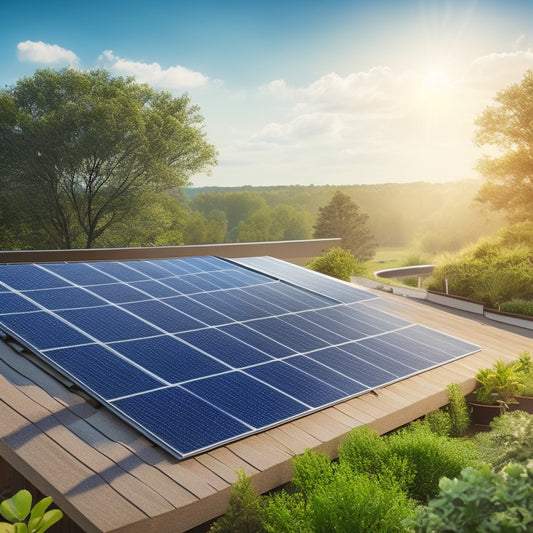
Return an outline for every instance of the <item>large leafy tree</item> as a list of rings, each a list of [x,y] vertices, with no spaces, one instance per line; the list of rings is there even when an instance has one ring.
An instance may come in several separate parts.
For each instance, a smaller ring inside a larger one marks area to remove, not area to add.
[[[495,99],[495,104],[488,106],[477,118],[475,122],[477,128],[475,140],[479,146],[488,145],[494,147],[494,153],[480,158],[477,168],[486,179],[477,196],[478,201],[487,205],[492,209],[504,211],[512,221],[531,219],[533,207],[533,71],[529,70],[524,76],[521,82],[513,84],[498,93]]]
[[[11,199],[37,220],[47,233],[53,246],[65,248],[92,247],[94,242],[113,226],[127,223],[138,210],[142,199],[172,188],[187,185],[192,174],[209,171],[216,162],[216,149],[207,142],[199,109],[191,104],[188,96],[173,97],[170,93],[155,90],[130,78],[113,77],[105,70],[83,71],[68,68],[60,71],[50,69],[38,70],[33,76],[20,79],[15,85],[0,92],[0,184],[4,198]]]
[[[349,196],[337,190],[329,203],[319,209],[319,213],[314,228],[314,238],[330,238],[341,237],[341,247],[346,250],[350,250],[359,262],[370,260],[374,255],[376,245],[374,241],[374,237],[367,226],[368,215],[359,212],[359,206],[351,200]]]

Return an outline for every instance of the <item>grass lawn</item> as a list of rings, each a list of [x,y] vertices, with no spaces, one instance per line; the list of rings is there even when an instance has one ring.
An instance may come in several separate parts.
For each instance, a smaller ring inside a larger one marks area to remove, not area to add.
[[[383,247],[377,248],[376,253],[373,259],[365,263],[364,264],[367,269],[367,277],[373,278],[374,271],[392,268],[396,268],[404,266],[407,259],[412,253],[408,246],[403,247]]]

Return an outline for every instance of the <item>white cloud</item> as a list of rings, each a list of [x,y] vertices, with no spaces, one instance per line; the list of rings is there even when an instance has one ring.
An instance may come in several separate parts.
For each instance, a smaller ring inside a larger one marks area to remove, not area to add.
[[[36,42],[28,40],[17,44],[17,56],[20,61],[26,61],[38,63],[57,64],[63,64],[74,65],[78,64],[79,59],[75,53],[70,50],[65,49],[55,44],[50,44],[40,41]]]
[[[209,78],[198,72],[193,71],[179,65],[163,69],[159,63],[155,62],[150,64],[141,62],[128,60],[117,56],[110,50],[106,50],[99,56],[99,61],[104,64],[106,68],[116,75],[125,75],[134,76],[138,82],[148,83],[151,85],[166,89],[180,89],[190,87],[199,87],[207,84]]]

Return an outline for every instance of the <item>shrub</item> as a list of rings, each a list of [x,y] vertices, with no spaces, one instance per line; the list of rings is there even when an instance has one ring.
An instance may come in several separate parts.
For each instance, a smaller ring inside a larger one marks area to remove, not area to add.
[[[491,307],[495,307],[514,298],[533,301],[533,237],[533,223],[526,223],[505,227],[492,237],[485,238],[455,254],[448,254],[440,258],[438,264],[428,282],[427,287],[432,290],[443,291],[444,282],[447,278],[450,293],[478,300]]]
[[[471,423],[469,408],[459,385],[455,383],[452,383],[447,386],[449,400],[448,411],[450,417],[451,429],[449,434],[453,437],[457,437],[461,435],[470,427]]]
[[[499,469],[509,462],[514,462],[527,463],[533,456],[533,415],[518,410],[508,412],[494,419],[490,424],[490,432],[478,433],[475,438],[476,443],[482,459],[491,464],[495,469]]]
[[[251,478],[245,476],[244,471],[239,470],[238,475],[238,479],[233,485],[231,489],[230,503],[228,509],[225,514],[214,522],[210,529],[210,533],[258,533],[263,531],[262,523],[263,519],[264,507],[263,499],[256,496],[251,486]]]
[[[522,465],[509,464],[501,472],[494,472],[489,465],[483,465],[478,468],[468,467],[462,471],[458,479],[443,478],[439,484],[440,492],[438,498],[430,500],[427,507],[419,508],[419,513],[415,520],[406,519],[403,523],[406,527],[412,527],[417,533],[444,532],[467,533],[511,533],[533,530],[533,469]]]
[[[520,299],[512,299],[511,301],[500,303],[499,310],[503,312],[524,315],[529,316],[533,316],[533,301],[524,300]]]
[[[291,484],[293,489],[306,497],[313,492],[316,487],[322,484],[328,484],[333,480],[334,474],[331,461],[326,454],[307,449],[303,455],[295,457],[292,462],[294,470],[294,475]]]
[[[423,425],[411,426],[392,434],[388,438],[391,453],[406,460],[415,476],[409,487],[409,494],[418,501],[424,501],[437,495],[439,479],[444,476],[454,477],[458,475],[465,466],[476,464],[478,456],[475,446],[467,440],[457,439],[452,439],[435,434]]]
[[[403,531],[399,526],[403,520],[413,516],[414,504],[398,486],[383,484],[377,479],[361,474],[354,474],[348,469],[340,468],[333,482],[328,485],[320,486],[313,494],[311,499],[309,513],[311,529],[314,533],[329,533],[333,531],[350,533],[359,531],[367,533],[382,533]]]
[[[423,423],[434,433],[440,436],[450,436],[452,429],[452,425],[451,418],[449,412],[443,409],[437,409],[427,414],[424,418]]]
[[[339,247],[336,247],[319,257],[312,259],[307,265],[309,269],[340,279],[346,281],[350,281],[351,276],[365,273],[365,268],[356,259],[352,253]]]

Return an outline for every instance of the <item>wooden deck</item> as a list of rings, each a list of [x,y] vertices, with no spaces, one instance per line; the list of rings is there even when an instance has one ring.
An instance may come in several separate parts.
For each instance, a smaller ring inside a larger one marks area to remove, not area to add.
[[[231,485],[236,479],[236,471],[241,468],[250,476],[257,491],[263,492],[288,482],[292,476],[291,458],[310,447],[334,456],[338,445],[352,428],[366,424],[383,434],[448,402],[446,387],[451,382],[458,383],[465,394],[474,389],[474,375],[478,368],[489,365],[499,357],[512,358],[522,351],[533,349],[533,331],[493,323],[482,317],[380,292],[381,298],[372,304],[397,315],[453,335],[482,346],[481,352],[302,418],[189,459],[180,462],[149,441],[105,409],[94,406],[4,343],[0,341],[0,455],[44,493],[50,496],[86,532],[182,532],[222,514],[228,506]]]

